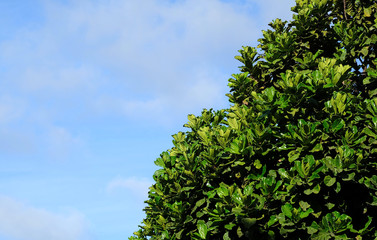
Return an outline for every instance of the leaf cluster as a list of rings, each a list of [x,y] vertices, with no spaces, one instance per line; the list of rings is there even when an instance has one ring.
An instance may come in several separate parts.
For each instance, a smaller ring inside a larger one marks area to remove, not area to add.
[[[297,0],[292,21],[288,23],[277,19],[270,24],[271,29],[264,32],[258,48],[244,47],[236,58],[243,63],[240,74],[235,74],[229,81],[230,92],[228,96],[233,105],[228,109],[216,111],[204,109],[200,116],[188,115],[187,132],[179,132],[173,136],[173,147],[162,154],[154,163],[161,168],[154,173],[155,184],[151,185],[145,210],[146,216],[139,230],[132,239],[225,239],[377,239],[377,233],[377,104],[377,61],[375,52],[377,39],[377,2],[370,0],[347,2],[336,0]]]

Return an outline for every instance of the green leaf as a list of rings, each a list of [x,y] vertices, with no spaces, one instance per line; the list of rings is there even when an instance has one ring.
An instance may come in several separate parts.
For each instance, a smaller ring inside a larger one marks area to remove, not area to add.
[[[317,230],[314,226],[313,228],[313,223],[312,226],[307,227],[307,232],[309,235],[313,235],[314,233],[318,232],[318,228]]]
[[[234,226],[235,228],[236,224],[232,223],[230,223],[224,226],[227,230],[232,230]]]
[[[283,168],[279,168],[281,169],[278,169],[278,172],[282,179],[283,178],[289,179],[289,175],[287,171]]]
[[[347,181],[354,180],[355,174],[357,173],[354,172],[349,174],[348,174],[347,178],[343,178],[343,181]]]
[[[227,187],[224,183],[221,183],[219,188],[215,189],[217,190],[217,193],[221,199],[222,198],[225,197],[229,195],[229,191]]]
[[[239,126],[239,125],[236,119],[234,118],[229,118],[228,121],[229,126],[233,129],[238,130]]]
[[[185,229],[180,230],[176,235],[176,238],[179,239],[183,238],[182,237],[182,233],[183,233]]]
[[[338,119],[335,120],[332,124],[332,129],[335,133],[336,132],[343,128],[344,124],[344,121],[343,120],[338,118]]]
[[[240,238],[242,238],[243,234],[244,235],[241,228],[239,226],[237,229],[237,236]]]
[[[336,184],[337,184],[336,187],[335,191],[337,192],[335,193],[339,193],[341,189],[341,185],[338,181]]]
[[[377,134],[372,131],[372,130],[368,128],[364,128],[364,130],[363,130],[367,135],[377,139]]]
[[[309,208],[309,209],[303,212],[300,212],[300,215],[299,215],[301,219],[308,217],[312,212],[313,214],[314,210],[311,208]]]
[[[254,165],[256,169],[259,169],[263,167],[263,166],[260,162],[259,160],[255,160]]]
[[[275,239],[275,232],[271,230],[269,230],[268,233],[269,239]]]
[[[208,127],[204,128],[201,128],[198,132],[199,135],[201,139],[202,139],[204,143],[207,143],[209,139],[208,138],[207,131],[208,133],[209,129]]]
[[[330,203],[325,204],[330,211],[335,205],[335,204],[328,202]]]
[[[192,216],[191,215],[187,215],[186,219],[185,220],[184,224],[186,224],[193,221],[194,220]]]
[[[195,115],[191,114],[189,115],[188,116],[188,120],[189,120],[188,124],[184,125],[191,128],[195,130],[196,129],[200,126],[198,126],[199,123]]]
[[[364,16],[366,17],[370,17],[372,12],[371,9],[372,8],[364,8]]]
[[[313,193],[318,194],[320,191],[320,185],[318,184],[312,189]]]
[[[254,188],[252,184],[247,185],[244,189],[244,195],[249,196],[251,196],[254,190]]]
[[[159,219],[158,217],[157,221],[160,225],[164,225],[167,221],[162,215],[159,215]]]
[[[269,220],[267,224],[269,227],[276,223],[279,219],[278,218],[276,215],[271,215]]]
[[[206,239],[207,234],[208,230],[207,226],[203,220],[199,220],[197,226],[197,230],[198,228],[199,235],[201,238],[202,239]]]
[[[309,195],[313,192],[312,191],[311,189],[306,189],[305,191],[304,189],[304,194]]]
[[[322,143],[319,143],[315,145],[315,147],[310,151],[312,152],[316,152],[323,151],[323,148]]]
[[[236,154],[241,154],[240,152],[240,148],[238,144],[236,142],[232,142],[230,145],[230,148],[227,148],[225,149],[231,153]]]
[[[231,238],[229,236],[229,232],[226,232],[223,236],[223,240],[231,240]]]
[[[353,143],[353,144],[358,145],[362,143],[366,140],[367,136],[364,136],[360,138]]]
[[[308,202],[300,201],[299,204],[301,208],[305,211],[310,207],[310,204],[306,203]]]
[[[264,92],[265,94],[268,98],[268,99],[270,103],[273,99],[275,95],[276,91],[274,87],[269,87],[271,88],[267,88]]]
[[[206,201],[206,199],[204,198],[202,199],[198,201],[197,201],[195,206],[198,207],[202,206]]]
[[[288,153],[288,158],[289,162],[292,162],[299,158],[300,154],[300,152],[298,152],[295,150],[292,151]]]
[[[286,204],[282,206],[281,209],[285,216],[289,217],[287,218],[292,218],[292,210],[293,208],[291,204]]]
[[[329,124],[326,120],[322,122],[325,132],[328,132],[329,126]]]
[[[163,159],[161,158],[157,158],[154,163],[156,163],[154,164],[160,167],[165,167],[165,164]]]
[[[212,191],[210,191],[206,193],[206,194],[208,198],[208,200],[209,200],[213,198],[214,198],[217,192],[214,190]]]
[[[330,176],[326,176],[324,179],[324,181],[325,185],[329,187],[333,185],[336,181],[336,180],[335,178]]]
[[[232,196],[232,200],[239,205],[243,205],[242,197],[242,193],[240,189],[239,188],[235,191],[234,192]]]
[[[363,49],[362,47],[361,53],[365,56],[367,56],[369,51],[368,48],[369,47],[364,47]]]
[[[178,143],[180,143],[184,141],[185,137],[185,133],[181,132],[176,133],[178,134],[173,135],[174,140]]]

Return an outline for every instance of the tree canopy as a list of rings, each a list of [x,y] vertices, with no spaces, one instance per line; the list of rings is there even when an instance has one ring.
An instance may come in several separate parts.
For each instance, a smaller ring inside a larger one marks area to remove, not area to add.
[[[296,0],[296,5],[292,7],[293,19],[288,22],[277,19],[271,22],[256,47],[244,46],[236,57],[242,64],[239,74],[233,74],[229,82],[230,91],[227,95],[232,104],[230,108],[217,111],[204,110],[200,116],[188,115],[187,131],[174,134],[172,148],[162,154],[154,163],[161,167],[153,176],[155,183],[150,188],[145,218],[140,228],[131,239],[358,239],[377,239],[377,122],[377,60],[376,56],[377,28],[377,0]]]

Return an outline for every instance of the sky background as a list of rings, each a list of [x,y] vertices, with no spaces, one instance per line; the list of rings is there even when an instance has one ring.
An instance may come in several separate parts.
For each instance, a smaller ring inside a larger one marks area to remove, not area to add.
[[[149,186],[153,183],[152,175],[157,168],[153,162],[162,152],[172,147],[172,135],[184,129],[188,114],[200,114],[203,108],[227,109],[230,105],[225,95],[228,91],[227,83],[232,73],[238,73],[239,62],[234,59],[243,45],[256,46],[262,30],[268,29],[267,23],[276,18],[291,19],[290,7],[294,5],[294,0],[15,0],[0,0],[0,240],[125,240],[137,229],[144,216],[143,210]]]

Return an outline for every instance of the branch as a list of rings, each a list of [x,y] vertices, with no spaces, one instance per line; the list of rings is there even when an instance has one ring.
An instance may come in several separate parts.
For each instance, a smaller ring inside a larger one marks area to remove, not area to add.
[[[347,20],[346,7],[346,0],[343,0],[343,4],[344,16],[345,20]]]

